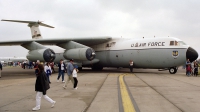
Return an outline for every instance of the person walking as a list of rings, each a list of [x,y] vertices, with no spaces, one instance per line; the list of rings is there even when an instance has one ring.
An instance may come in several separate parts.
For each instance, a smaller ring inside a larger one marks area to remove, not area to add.
[[[1,74],[3,66],[2,65],[0,61],[0,77],[1,79]]]
[[[74,69],[73,63],[73,59],[70,59],[70,61],[67,65],[67,77],[68,75],[67,80],[64,85],[63,87],[65,90],[67,86],[70,80],[71,80],[71,81],[74,86],[74,80],[72,74],[72,73]]]
[[[50,76],[52,72],[51,67],[49,62],[47,62],[44,68],[44,70],[45,72],[49,83],[51,84],[49,76]]]
[[[57,80],[58,83],[59,81],[59,79],[62,74],[62,81],[64,84],[65,80],[64,82],[64,77],[66,69],[66,65],[64,63],[62,59],[61,58],[59,65],[58,63],[59,70]]]
[[[75,64],[74,69],[72,73],[74,81],[74,89],[76,89],[77,91],[78,87],[77,86],[78,82],[77,78],[78,66],[76,65]]]
[[[36,106],[33,108],[32,109],[33,111],[40,110],[41,103],[41,99],[43,95],[44,99],[51,103],[51,107],[53,108],[56,102],[57,101],[52,100],[51,98],[46,95],[46,91],[50,88],[48,81],[48,80],[44,71],[44,68],[42,64],[39,64],[38,67],[38,71],[40,72],[38,72],[35,84],[36,98]]]
[[[133,72],[133,61],[131,59],[129,63],[130,72]]]

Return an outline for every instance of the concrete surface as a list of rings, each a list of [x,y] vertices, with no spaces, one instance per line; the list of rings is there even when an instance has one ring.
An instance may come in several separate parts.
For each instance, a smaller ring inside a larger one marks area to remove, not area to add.
[[[200,105],[200,77],[187,77],[184,70],[180,68],[176,74],[171,74],[167,71],[162,71],[147,69],[135,69],[133,74],[127,69],[106,68],[102,71],[92,71],[87,68],[86,69],[78,73],[78,90],[73,90],[71,82],[66,90],[62,88],[63,84],[60,78],[60,82],[56,82],[57,78],[57,73],[53,74],[50,78],[51,82],[51,88],[47,91],[47,95],[51,98],[57,102],[54,108],[51,108],[51,104],[42,98],[41,107],[40,112],[107,112],[119,112],[119,107],[120,102],[118,94],[118,76],[123,74],[127,74],[124,79],[130,92],[138,107],[140,112],[200,112]],[[35,81],[35,77],[33,69],[23,69],[19,67],[7,67],[3,69],[2,78],[0,78],[0,112],[23,112],[32,111],[32,109],[35,105],[35,98],[36,92],[34,91]]]

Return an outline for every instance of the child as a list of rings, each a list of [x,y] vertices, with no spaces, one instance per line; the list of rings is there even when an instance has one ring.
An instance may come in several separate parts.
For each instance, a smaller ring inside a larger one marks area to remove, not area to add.
[[[78,90],[76,89],[78,89],[77,85],[78,83],[77,76],[78,68],[77,70],[78,66],[76,65],[75,64],[74,69],[72,73],[74,81],[74,89]]]

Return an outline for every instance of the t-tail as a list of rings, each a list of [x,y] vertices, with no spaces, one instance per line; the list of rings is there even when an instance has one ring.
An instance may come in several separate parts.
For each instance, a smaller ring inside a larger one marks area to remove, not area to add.
[[[2,19],[1,21],[15,22],[22,23],[28,23],[28,27],[30,27],[32,36],[32,39],[41,39],[42,37],[39,27],[40,26],[38,25],[43,26],[51,28],[55,28],[54,27],[43,23],[40,21],[28,21],[14,20],[8,20]]]

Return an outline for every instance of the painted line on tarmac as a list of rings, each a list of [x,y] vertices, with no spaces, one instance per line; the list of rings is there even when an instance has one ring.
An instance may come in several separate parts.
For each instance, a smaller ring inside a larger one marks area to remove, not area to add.
[[[140,111],[135,100],[134,99],[129,88],[127,88],[128,91],[133,104],[136,111],[136,112],[140,112]],[[128,74],[125,76],[135,76],[135,74]],[[126,82],[124,78],[124,81],[126,85],[126,87],[128,87]]]
[[[132,96],[130,93],[130,91],[128,87],[127,89],[127,85],[124,79],[124,76],[127,74],[121,74],[118,78],[118,91],[119,107],[119,111],[122,112],[140,112],[139,107],[138,109],[137,105]]]

